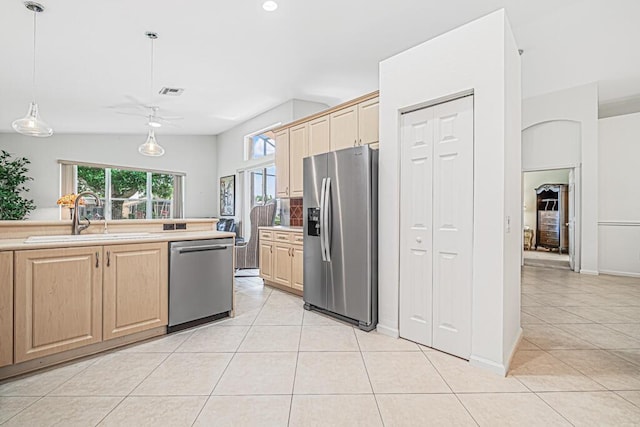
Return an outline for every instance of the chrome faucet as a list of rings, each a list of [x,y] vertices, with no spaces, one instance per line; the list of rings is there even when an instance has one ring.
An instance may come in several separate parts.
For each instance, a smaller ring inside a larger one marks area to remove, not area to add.
[[[88,195],[89,195],[95,198],[97,206],[101,206],[101,201],[98,195],[91,191],[85,191],[78,194],[75,199],[74,205],[74,209],[72,221],[72,235],[78,235],[84,230],[89,227],[91,223],[87,217],[83,218],[88,222],[85,224],[81,224],[78,213],[79,203],[80,199]]]

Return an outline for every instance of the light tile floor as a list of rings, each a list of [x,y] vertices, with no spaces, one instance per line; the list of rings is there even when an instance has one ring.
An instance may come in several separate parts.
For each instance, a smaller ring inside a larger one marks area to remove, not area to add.
[[[259,278],[237,278],[237,317],[172,335],[51,370],[0,384],[0,424],[8,426],[194,426],[339,426],[514,425],[518,426],[587,425],[607,426],[640,425],[640,280],[608,276],[585,276],[562,270],[527,267],[522,272],[522,321],[525,334],[506,379],[470,366],[467,362],[405,340],[396,340],[373,332],[365,333],[320,314],[303,311],[301,299],[263,286]]]

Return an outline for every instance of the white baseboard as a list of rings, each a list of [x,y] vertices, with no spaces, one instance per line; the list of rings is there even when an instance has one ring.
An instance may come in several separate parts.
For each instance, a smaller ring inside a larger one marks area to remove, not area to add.
[[[399,338],[399,331],[398,329],[389,327],[378,323],[376,329],[380,334],[390,336],[395,338]]]
[[[581,269],[580,272],[580,274],[591,275],[599,275],[599,272],[594,270],[589,270]]]
[[[505,366],[496,362],[473,355],[470,358],[469,363],[474,366],[493,372],[504,377],[508,371]]]
[[[619,276],[628,277],[640,277],[640,273],[630,272],[625,272],[609,270],[600,270],[600,273],[603,274]]]

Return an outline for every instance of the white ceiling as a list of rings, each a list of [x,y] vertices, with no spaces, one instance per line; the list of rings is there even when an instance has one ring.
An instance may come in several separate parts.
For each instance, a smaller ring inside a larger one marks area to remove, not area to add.
[[[59,133],[145,133],[145,119],[120,115],[108,107],[125,102],[128,94],[148,101],[150,46],[144,31],[157,31],[161,37],[156,41],[156,91],[162,86],[185,87],[185,93],[180,98],[158,97],[154,100],[166,113],[184,116],[179,128],[163,127],[159,133],[188,134],[216,134],[289,99],[296,98],[335,104],[377,89],[379,61],[504,6],[520,47],[525,50],[523,61],[523,97],[528,97],[599,80],[601,102],[640,94],[640,56],[635,45],[640,38],[640,2],[636,0],[326,0],[278,0],[279,10],[270,14],[261,9],[262,0],[101,0],[41,0],[47,10],[38,16],[38,100],[43,118]],[[10,132],[10,122],[25,114],[31,96],[32,14],[17,0],[0,1],[0,132]]]

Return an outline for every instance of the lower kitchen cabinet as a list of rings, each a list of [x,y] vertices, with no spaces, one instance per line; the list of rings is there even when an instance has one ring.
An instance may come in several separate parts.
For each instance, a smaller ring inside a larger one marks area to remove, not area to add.
[[[0,367],[13,364],[13,270],[13,252],[0,252]]]
[[[103,339],[106,340],[158,327],[168,325],[168,262],[167,243],[134,244],[104,246],[103,307]]]
[[[17,363],[88,345],[102,341],[102,247],[98,246],[15,251],[14,356]]]
[[[260,276],[264,279],[265,283],[286,290],[292,290],[296,293],[301,294],[303,290],[303,242],[302,233],[294,231],[284,231],[278,228],[276,233],[271,229],[267,227],[260,229],[259,233],[260,261]]]

